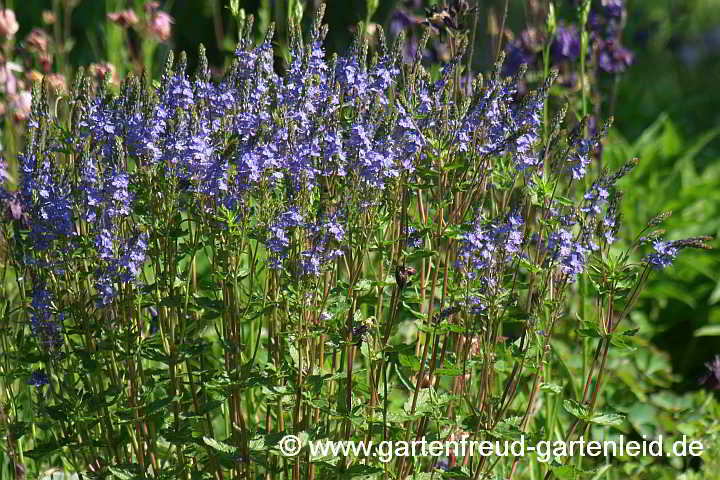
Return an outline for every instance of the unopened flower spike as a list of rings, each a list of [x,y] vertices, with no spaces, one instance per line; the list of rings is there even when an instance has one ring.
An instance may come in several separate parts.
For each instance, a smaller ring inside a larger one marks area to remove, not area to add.
[[[641,244],[651,243],[661,238],[665,235],[666,231],[663,229],[659,229],[651,232],[647,235],[643,236],[638,239],[638,243]]]
[[[626,175],[631,171],[637,166],[639,162],[639,158],[634,158],[630,160],[614,174],[611,178],[611,182],[613,183],[620,178]]]
[[[167,57],[164,70],[161,81],[160,88],[160,92],[166,92],[170,84],[170,82],[173,76],[174,54],[172,50],[170,50]]]
[[[614,118],[615,117],[611,116],[603,123],[603,126],[598,136],[604,138],[608,136],[610,128],[611,128],[614,123]]]
[[[312,31],[311,35],[314,40],[321,40],[320,35],[322,27],[327,27],[327,25],[323,25],[322,21],[324,17],[326,9],[326,5],[324,2],[319,5],[317,9],[313,20],[313,24]]]
[[[199,46],[198,55],[198,66],[196,72],[196,79],[201,82],[208,82],[210,79],[210,72],[207,58],[206,54],[206,50],[202,42]]]
[[[554,116],[551,124],[552,128],[550,136],[551,142],[560,133],[562,129],[563,121],[567,113],[569,107],[567,102],[563,102],[558,111]]]
[[[386,37],[385,33],[381,25],[377,25],[377,34],[378,42],[377,51],[381,59],[382,58],[388,56],[388,49]]]
[[[493,74],[493,82],[499,82],[502,77],[503,67],[506,59],[506,55],[505,51],[501,51],[494,65]]]
[[[405,31],[403,29],[396,37],[391,47],[390,53],[395,63],[402,66],[404,57],[403,53],[405,49],[405,45],[407,40]]]
[[[713,241],[713,237],[709,236],[701,236],[699,237],[691,237],[686,239],[678,240],[672,242],[673,246],[679,249],[689,248],[704,249],[709,250],[713,248],[705,242]]]
[[[666,211],[660,213],[654,217],[648,222],[647,226],[649,227],[653,227],[661,224],[666,220],[672,215],[672,211]]]
[[[254,23],[254,15],[251,14],[246,17],[244,22],[241,23],[240,28],[239,37],[244,46],[248,46],[252,44],[252,31]]]
[[[410,91],[414,92],[417,87],[416,83],[418,72],[422,67],[422,60],[424,51],[430,36],[430,29],[424,29],[424,30],[417,47],[417,49],[414,61],[412,65],[412,72],[410,78]]]

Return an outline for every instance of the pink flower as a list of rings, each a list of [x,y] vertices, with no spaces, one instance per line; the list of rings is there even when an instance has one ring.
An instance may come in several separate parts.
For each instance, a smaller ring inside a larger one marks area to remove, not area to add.
[[[0,37],[9,38],[15,35],[19,28],[15,15],[13,11],[9,9],[5,9],[0,11]]]
[[[114,65],[110,63],[94,63],[89,66],[89,71],[92,76],[98,81],[103,81],[106,76],[109,76],[112,83],[118,83],[117,73]]]
[[[107,16],[110,21],[124,28],[135,25],[138,21],[138,17],[133,10],[128,9],[122,11],[109,13]]]
[[[144,6],[146,12],[149,13],[154,13],[160,6],[159,2],[157,1],[148,1]]]
[[[27,36],[25,40],[29,50],[39,53],[47,53],[50,41],[48,34],[43,30],[39,28],[34,28]]]
[[[31,110],[32,102],[32,94],[28,91],[23,91],[11,99],[11,109],[13,110],[14,116],[17,121],[23,121],[27,119],[30,114]]]
[[[50,88],[54,93],[59,94],[65,93],[67,90],[67,86],[65,78],[62,74],[53,73],[48,75],[45,77]]]
[[[7,62],[0,65],[0,91],[4,91],[7,95],[15,95],[17,91],[17,87],[18,83],[14,72],[23,72],[22,67],[15,63],[11,62]]]
[[[168,40],[171,34],[171,26],[174,21],[170,15],[162,11],[156,11],[153,15],[149,23],[149,30],[154,37],[160,41],[164,41]]]

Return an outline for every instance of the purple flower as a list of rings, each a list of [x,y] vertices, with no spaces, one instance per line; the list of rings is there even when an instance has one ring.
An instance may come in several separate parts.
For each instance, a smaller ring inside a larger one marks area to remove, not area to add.
[[[465,304],[468,309],[472,315],[479,315],[487,310],[487,306],[484,302],[481,296],[470,296]]]
[[[605,179],[601,179],[595,181],[591,187],[590,190],[585,193],[583,206],[579,209],[584,213],[594,215],[600,214],[602,210],[601,207],[608,202],[610,195],[610,191],[611,185]]]
[[[47,348],[53,349],[62,344],[61,324],[64,318],[62,313],[55,316],[51,309],[52,296],[50,292],[42,287],[35,287],[32,299],[31,331],[41,345]],[[60,323],[56,322],[57,319]]]
[[[108,306],[116,296],[115,282],[128,283],[137,281],[142,271],[146,258],[146,253],[148,248],[149,234],[145,232],[136,235],[128,240],[113,237],[109,230],[103,228],[97,236],[95,242],[99,257],[107,263],[97,268],[96,273],[95,289],[98,295],[97,306],[101,307]]]
[[[571,232],[565,229],[561,229],[549,235],[547,246],[547,250],[550,252],[552,261],[559,266],[562,272],[572,279],[584,271],[587,260],[587,255],[597,247],[590,242],[586,242],[575,240]]]
[[[503,74],[507,76],[515,74],[523,63],[529,66],[533,64],[537,57],[536,53],[529,49],[520,39],[516,39],[507,46],[505,60],[503,64]]]
[[[170,110],[174,110],[177,108],[188,111],[194,103],[194,95],[189,80],[183,75],[173,75],[170,79],[166,94],[162,89],[158,92],[165,95],[164,101]]]
[[[44,371],[38,370],[34,370],[30,376],[27,381],[27,384],[37,388],[49,384],[49,379],[47,375]]]
[[[126,271],[123,279],[125,282],[134,281],[140,274],[146,258],[146,252],[148,247],[149,233],[141,233],[133,241],[128,244],[125,255],[121,259],[120,264]]]
[[[10,176],[7,170],[8,165],[6,159],[5,161],[4,157],[0,156],[0,183],[2,183],[10,179]]]
[[[127,173],[115,171],[110,173],[105,188],[105,197],[107,200],[107,213],[110,218],[121,216],[126,216],[130,214],[130,207],[131,197],[128,190],[129,182],[129,177]]]
[[[95,246],[99,257],[104,260],[109,260],[113,258],[114,254],[113,237],[110,230],[104,228],[100,230],[96,236],[95,241]]]
[[[271,258],[273,268],[280,268],[282,260],[287,256],[286,250],[290,247],[290,239],[289,237],[290,229],[304,224],[304,220],[302,216],[296,208],[292,208],[278,216],[278,218],[269,228],[269,234],[265,244],[269,251],[272,253]]]
[[[655,270],[661,270],[671,265],[678,252],[678,248],[674,246],[673,242],[660,241],[658,240],[653,242],[654,253],[649,254],[644,260]]]
[[[425,240],[424,235],[420,232],[413,226],[408,226],[407,246],[411,248],[421,248],[425,245]]]
[[[465,275],[470,280],[477,278],[480,272],[486,272],[507,263],[519,253],[523,242],[523,217],[517,213],[512,213],[506,221],[501,223],[487,222],[481,216],[477,219],[473,230],[463,236],[456,265]],[[484,277],[490,287],[496,282],[493,278]]]
[[[700,378],[699,383],[705,386],[710,389],[720,390],[720,355],[716,355],[712,361],[705,363],[705,367],[709,370]]]
[[[368,325],[361,323],[356,323],[352,326],[351,333],[353,342],[358,346],[361,344],[369,330]]]
[[[586,173],[586,169],[591,162],[590,153],[597,143],[594,139],[586,138],[582,138],[575,142],[574,141],[573,150],[568,159],[570,163],[570,169],[573,179],[578,180],[583,178]]]
[[[601,12],[609,18],[619,18],[623,15],[624,11],[624,0],[601,0]]]
[[[574,61],[579,57],[581,45],[579,33],[574,25],[567,27],[563,25],[558,25],[551,48],[551,50],[553,57],[557,62],[568,61]]]
[[[450,467],[448,458],[444,457],[443,457],[437,460],[435,467],[435,468],[443,471],[449,471]]]
[[[622,73],[633,63],[633,55],[629,50],[625,48],[615,39],[609,39],[607,40],[599,40],[596,44],[596,48],[598,64],[601,70],[610,73]]]
[[[624,0],[601,0],[600,5],[595,4],[591,10],[588,20],[589,29],[594,33],[599,34],[605,38],[614,37],[619,36],[621,30],[623,17],[625,13]]]
[[[109,272],[97,272],[97,279],[95,282],[94,287],[99,298],[96,303],[99,308],[109,305],[117,294],[113,282],[113,272],[107,271]]]
[[[336,67],[336,71],[335,75],[336,81],[340,83],[347,95],[351,97],[359,96],[363,96],[368,92],[369,84],[369,79],[367,74],[360,64],[355,56],[340,58]]]
[[[414,26],[417,24],[417,19],[413,15],[408,13],[402,9],[396,9],[392,14],[389,21],[390,23],[390,32],[392,36],[396,36]]]

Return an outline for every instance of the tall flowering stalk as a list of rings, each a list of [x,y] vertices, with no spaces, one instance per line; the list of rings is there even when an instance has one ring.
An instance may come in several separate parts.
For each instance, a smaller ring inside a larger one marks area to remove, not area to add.
[[[517,77],[504,77],[501,62],[470,98],[457,95],[463,60],[455,57],[434,81],[419,62],[403,65],[404,44],[384,45],[369,59],[365,35],[360,35],[345,56],[327,59],[322,47],[326,31],[318,17],[306,39],[295,26],[284,76],[275,73],[271,29],[260,45],[251,44],[252,19],[243,25],[234,63],[222,81],[212,81],[202,49],[199,70],[189,76],[184,55],[170,59],[158,85],[130,76],[115,95],[105,85],[93,93],[89,79],[80,74],[69,100],[69,117],[57,117],[49,107],[46,87],[35,92],[20,181],[0,192],[12,214],[3,224],[3,235],[11,251],[3,265],[3,291],[12,325],[3,335],[3,401],[13,406],[7,424],[20,421],[43,426],[25,434],[27,463],[40,470],[61,459],[80,473],[127,478],[326,478],[353,474],[407,476],[439,468],[434,459],[404,459],[383,467],[376,458],[314,459],[305,449],[294,460],[278,454],[278,441],[288,433],[306,440],[412,440],[425,436],[448,440],[466,432],[478,441],[494,438],[502,432],[529,433],[536,442],[558,429],[572,439],[597,422],[610,347],[628,336],[619,329],[652,269],[667,266],[682,247],[705,247],[704,238],[665,242],[658,231],[621,246],[617,181],[631,171],[634,161],[583,183],[601,135],[586,137],[581,127],[542,120],[553,74],[537,90],[520,94]],[[582,391],[555,385],[542,389],[560,367],[550,339],[574,337],[588,335],[597,348]],[[496,464],[484,457],[450,457],[445,468],[474,479],[499,470],[527,478],[538,468],[547,476],[573,466],[518,459]],[[589,275],[595,287],[595,310],[579,324],[569,313],[570,298],[579,275]],[[565,405],[568,414],[538,420],[540,405]],[[32,388],[32,419],[15,394]],[[650,242],[654,252],[637,255]]]

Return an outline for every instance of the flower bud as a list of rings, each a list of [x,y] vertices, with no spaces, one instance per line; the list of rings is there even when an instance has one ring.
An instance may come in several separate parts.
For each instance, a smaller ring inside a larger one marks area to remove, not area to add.
[[[107,17],[110,21],[124,28],[126,28],[134,25],[138,23],[138,18],[134,11],[130,9],[121,11],[109,13]]]

